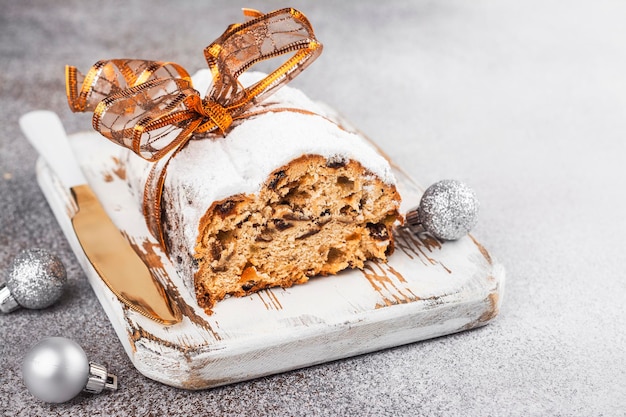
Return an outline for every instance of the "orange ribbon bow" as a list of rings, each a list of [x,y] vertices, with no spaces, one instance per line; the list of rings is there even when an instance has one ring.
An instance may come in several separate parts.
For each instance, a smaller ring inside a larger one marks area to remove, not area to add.
[[[185,69],[175,63],[129,59],[98,60],[84,76],[71,66],[66,66],[66,91],[70,108],[75,112],[93,111],[93,127],[104,136],[118,144],[130,149],[143,158],[154,162],[144,193],[144,213],[149,229],[164,244],[160,221],[160,208],[165,169],[171,157],[183,147],[193,134],[217,132],[225,134],[235,120],[246,118],[258,113],[247,111],[304,70],[322,52],[322,46],[315,38],[312,28],[305,15],[290,7],[265,14],[249,9],[243,9],[248,22],[230,25],[222,35],[203,51],[214,80],[211,89],[203,99],[192,85],[191,78]],[[240,85],[238,77],[257,62],[294,52],[292,56],[259,82],[247,87]]]

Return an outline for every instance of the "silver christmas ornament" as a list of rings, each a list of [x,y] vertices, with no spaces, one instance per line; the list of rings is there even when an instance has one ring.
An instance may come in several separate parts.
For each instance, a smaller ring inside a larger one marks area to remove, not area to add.
[[[96,394],[101,392],[105,389],[110,390],[117,390],[117,376],[108,373],[104,366],[89,362],[83,349],[75,341],[62,337],[51,337],[40,340],[25,356],[22,368],[23,378],[25,385],[32,394],[45,402],[58,403],[69,401],[82,391]]]
[[[21,306],[31,309],[40,309],[45,308],[53,304],[61,297],[67,281],[65,268],[60,260],[55,256],[43,249],[31,249],[20,252],[13,262],[8,272],[7,283],[0,285],[0,312],[7,313],[15,310]]]
[[[421,225],[424,229],[436,237],[443,240],[456,240],[466,235],[476,225],[479,207],[479,202],[474,191],[464,183],[456,180],[442,180],[430,186],[424,193],[417,208],[410,210],[406,215],[407,223],[411,226]]]

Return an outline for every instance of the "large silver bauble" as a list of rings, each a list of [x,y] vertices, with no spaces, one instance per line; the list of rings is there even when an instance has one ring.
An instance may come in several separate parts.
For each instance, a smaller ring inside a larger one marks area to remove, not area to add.
[[[24,382],[29,391],[35,396],[46,402],[55,403],[60,403],[70,400],[83,390],[88,381],[90,365],[83,349],[75,342],[69,339],[61,337],[49,337],[41,340],[28,352],[24,360],[22,369]]]
[[[479,202],[474,191],[468,185],[456,180],[442,180],[432,185],[424,192],[417,210],[417,216],[424,229],[441,240],[456,240],[467,234],[474,227],[477,222],[479,206]]]
[[[14,299],[23,307],[34,309],[46,308],[56,302],[62,295],[67,281],[65,268],[60,260],[55,256],[43,249],[29,249],[19,253],[10,267],[6,285]]]

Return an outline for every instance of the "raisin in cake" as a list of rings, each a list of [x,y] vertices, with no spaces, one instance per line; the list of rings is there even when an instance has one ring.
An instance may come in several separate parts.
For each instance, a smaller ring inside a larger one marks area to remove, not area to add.
[[[226,136],[193,140],[169,162],[162,198],[162,228],[170,259],[175,264],[189,289],[195,293],[199,305],[210,311],[216,302],[230,295],[241,296],[264,288],[305,283],[310,277],[336,273],[347,268],[362,268],[367,259],[385,260],[393,250],[392,224],[402,218],[399,214],[400,199],[389,164],[362,138],[341,128],[326,117],[324,109],[293,88],[284,86],[262,104],[265,109],[277,109],[248,119],[233,128]],[[150,165],[129,151],[125,157],[130,188],[141,198]],[[202,71],[193,78],[198,91],[210,81],[210,72]],[[277,108],[299,108],[307,112],[285,111]]]

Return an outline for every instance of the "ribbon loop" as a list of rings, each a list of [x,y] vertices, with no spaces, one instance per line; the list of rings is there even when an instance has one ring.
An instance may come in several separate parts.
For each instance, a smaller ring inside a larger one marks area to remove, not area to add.
[[[307,18],[299,11],[289,8],[262,15],[242,24],[229,27],[223,35],[205,49],[205,57],[213,75],[214,83],[208,96],[210,100],[232,108],[236,108],[253,100],[257,102],[297,75],[321,53],[322,45],[313,37],[313,30]],[[291,52],[296,52],[294,56],[276,69],[265,78],[249,88],[244,88],[237,81],[238,77],[249,68],[258,62]]]
[[[93,111],[100,102],[108,97],[125,89],[133,87],[154,79],[171,78],[179,78],[191,82],[191,78],[185,69],[176,63],[128,59],[115,59],[111,60],[102,60],[93,65],[85,76],[72,66],[66,66],[66,92],[69,105],[72,111],[76,112]],[[81,86],[80,91],[77,86]]]

